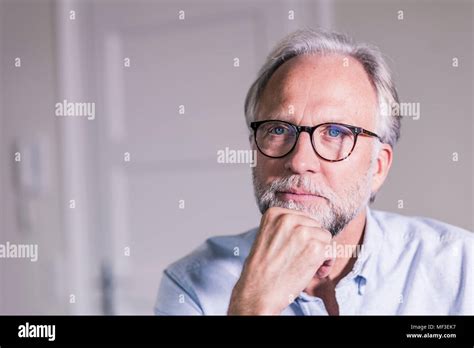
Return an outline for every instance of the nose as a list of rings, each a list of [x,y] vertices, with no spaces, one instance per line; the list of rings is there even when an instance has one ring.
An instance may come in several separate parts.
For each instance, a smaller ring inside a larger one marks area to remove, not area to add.
[[[312,146],[310,134],[307,132],[301,132],[294,148],[291,153],[284,157],[285,161],[285,169],[290,171],[294,174],[315,173],[320,170],[320,163],[321,159],[317,156]]]

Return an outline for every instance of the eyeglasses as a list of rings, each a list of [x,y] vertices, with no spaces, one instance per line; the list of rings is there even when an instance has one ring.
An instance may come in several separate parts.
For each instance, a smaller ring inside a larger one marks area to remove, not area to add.
[[[264,120],[266,121],[252,122],[250,125],[254,132],[255,141],[258,149],[264,155],[271,158],[282,158],[289,154],[295,147],[301,132],[306,132],[310,134],[311,141],[313,149],[318,156],[327,161],[334,162],[341,161],[349,157],[355,147],[358,136],[366,136],[378,138],[382,143],[382,139],[376,134],[360,127],[339,123],[325,123],[314,126],[298,126],[285,121],[275,120]]]

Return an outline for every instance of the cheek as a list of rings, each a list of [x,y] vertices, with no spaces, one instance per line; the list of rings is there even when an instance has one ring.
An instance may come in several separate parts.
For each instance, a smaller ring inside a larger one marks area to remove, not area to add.
[[[361,154],[352,153],[349,158],[343,161],[339,162],[325,164],[324,169],[324,174],[328,182],[328,184],[333,191],[340,193],[347,191],[355,186],[365,178],[369,169],[371,158],[369,152],[368,156],[365,152]]]
[[[263,155],[257,150],[257,164],[255,170],[259,178],[263,179],[265,182],[269,181],[273,178],[279,178],[285,175],[284,161],[281,159],[274,159],[267,157]]]

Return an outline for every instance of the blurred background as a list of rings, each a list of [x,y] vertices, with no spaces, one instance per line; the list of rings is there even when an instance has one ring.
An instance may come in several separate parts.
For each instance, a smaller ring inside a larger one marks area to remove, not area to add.
[[[210,236],[240,233],[258,225],[260,216],[254,200],[249,164],[218,164],[215,153],[222,149],[249,149],[243,111],[243,99],[269,49],[286,34],[301,27],[319,27],[347,33],[358,40],[378,45],[389,60],[402,101],[421,103],[420,119],[404,118],[392,170],[373,207],[408,215],[424,215],[473,231],[473,1],[394,1],[305,0],[166,1],[154,0],[104,1],[0,0],[0,243],[38,244],[38,261],[0,257],[0,314],[151,314],[162,270],[170,263],[190,252]],[[95,118],[56,116],[56,104],[65,101],[95,103]]]

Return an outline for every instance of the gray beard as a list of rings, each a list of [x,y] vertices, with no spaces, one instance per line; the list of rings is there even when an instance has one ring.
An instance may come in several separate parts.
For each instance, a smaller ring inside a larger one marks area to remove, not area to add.
[[[358,215],[361,210],[367,206],[370,198],[370,184],[372,176],[372,164],[366,175],[357,182],[343,190],[342,199],[332,190],[312,182],[308,176],[294,175],[274,180],[270,185],[265,185],[261,183],[256,172],[256,168],[252,168],[252,173],[255,197],[260,211],[263,215],[270,207],[280,207],[290,209],[307,213],[313,218],[320,223],[322,227],[330,232],[333,237],[343,230],[352,219]],[[282,200],[277,197],[277,191],[286,191],[292,188],[297,188],[325,198],[324,202],[313,204]]]

